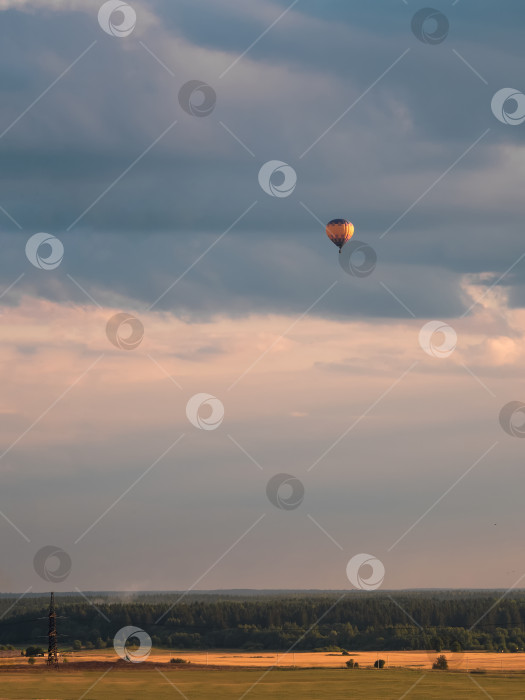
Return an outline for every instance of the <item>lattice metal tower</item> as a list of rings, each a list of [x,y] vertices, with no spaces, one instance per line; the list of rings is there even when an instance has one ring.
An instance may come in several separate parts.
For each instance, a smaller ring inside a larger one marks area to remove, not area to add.
[[[54,594],[52,591],[50,599],[49,616],[48,641],[48,656],[47,663],[48,667],[59,668],[57,649],[56,613],[55,611]]]

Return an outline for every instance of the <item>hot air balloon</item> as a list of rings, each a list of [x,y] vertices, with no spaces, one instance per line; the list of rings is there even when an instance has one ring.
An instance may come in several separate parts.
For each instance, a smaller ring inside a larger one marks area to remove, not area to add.
[[[339,251],[340,253],[343,246],[354,234],[354,227],[352,223],[344,219],[334,219],[329,222],[326,227],[326,231],[327,235],[333,243],[339,247]]]

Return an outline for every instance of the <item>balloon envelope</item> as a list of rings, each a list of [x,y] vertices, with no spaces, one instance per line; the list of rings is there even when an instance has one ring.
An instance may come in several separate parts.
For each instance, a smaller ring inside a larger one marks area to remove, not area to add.
[[[334,219],[327,224],[326,228],[326,232],[331,241],[341,249],[344,244],[354,235],[354,227],[352,223],[343,219]]]

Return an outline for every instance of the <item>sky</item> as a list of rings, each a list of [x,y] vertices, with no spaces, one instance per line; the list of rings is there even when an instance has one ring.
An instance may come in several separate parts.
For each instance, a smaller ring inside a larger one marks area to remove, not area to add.
[[[431,9],[416,0],[295,0],[150,0],[111,0],[0,0],[0,179],[0,319],[2,328],[0,414],[0,591],[279,589],[507,588],[524,586],[522,417],[519,402],[525,401],[522,360],[525,350],[525,246],[523,232],[525,93],[522,0],[434,0]],[[353,221],[356,234],[341,256],[325,234],[325,224],[336,217]]]

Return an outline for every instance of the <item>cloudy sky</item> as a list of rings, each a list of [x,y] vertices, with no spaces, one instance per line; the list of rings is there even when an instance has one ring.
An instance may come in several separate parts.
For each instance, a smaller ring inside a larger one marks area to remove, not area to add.
[[[1,0],[0,99],[0,293],[1,297],[0,492],[0,591],[259,588],[351,588],[346,564],[364,552],[385,565],[383,588],[523,586],[523,454],[518,415],[502,430],[499,413],[508,402],[525,400],[522,359],[525,351],[525,243],[523,239],[524,144],[523,0],[435,0],[433,17],[419,23],[411,18],[426,5],[415,0],[295,0],[137,0],[103,5],[91,0]],[[333,217],[351,219],[362,248],[347,259],[347,274],[323,228]],[[49,544],[67,553],[47,563],[47,572],[33,562],[36,553]],[[268,161],[284,162],[288,180],[276,172],[266,184],[258,172]],[[517,94],[495,109],[490,108],[494,96],[507,87]],[[109,324],[119,312],[131,315],[133,324]],[[134,349],[121,348],[132,326]],[[376,257],[363,276],[354,274]]]

